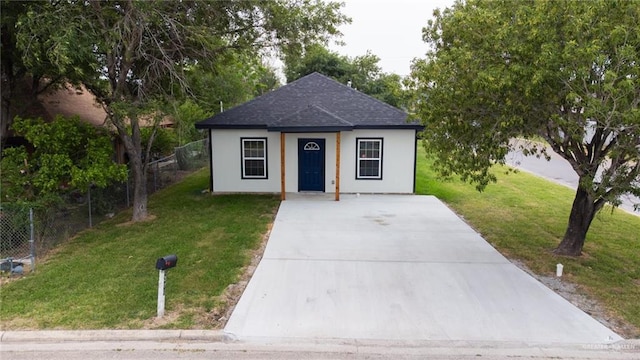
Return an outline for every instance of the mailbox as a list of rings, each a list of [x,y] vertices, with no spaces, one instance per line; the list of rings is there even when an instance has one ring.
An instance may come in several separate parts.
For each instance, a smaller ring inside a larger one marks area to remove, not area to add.
[[[168,255],[158,259],[156,263],[156,269],[161,270],[166,270],[175,267],[177,263],[177,255],[173,254],[172,255]]]

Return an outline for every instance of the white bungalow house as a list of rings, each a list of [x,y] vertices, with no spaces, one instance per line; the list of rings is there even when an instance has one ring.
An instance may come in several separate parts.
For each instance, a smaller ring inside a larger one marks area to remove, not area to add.
[[[415,172],[417,141],[417,132],[423,128],[420,124],[407,122],[407,113],[318,73],[313,73],[243,104],[197,123],[196,128],[209,130],[211,167],[210,190],[214,193],[280,193],[284,201],[286,193],[305,192],[319,192],[334,193],[337,201],[341,193],[413,193],[415,186]]]

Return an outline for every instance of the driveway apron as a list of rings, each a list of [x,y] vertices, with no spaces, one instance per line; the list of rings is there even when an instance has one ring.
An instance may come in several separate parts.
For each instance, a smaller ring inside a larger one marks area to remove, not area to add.
[[[225,332],[241,340],[256,338],[285,339],[357,339],[403,341],[424,340],[453,341],[513,341],[531,343],[608,343],[622,340],[619,336],[512,264],[434,196],[364,195],[360,196],[343,196],[340,202],[304,196],[282,202],[263,257],[227,324]]]

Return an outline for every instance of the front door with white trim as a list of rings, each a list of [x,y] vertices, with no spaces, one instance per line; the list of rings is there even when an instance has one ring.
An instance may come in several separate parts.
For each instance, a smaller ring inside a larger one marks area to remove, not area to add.
[[[325,139],[298,139],[298,191],[325,191]]]

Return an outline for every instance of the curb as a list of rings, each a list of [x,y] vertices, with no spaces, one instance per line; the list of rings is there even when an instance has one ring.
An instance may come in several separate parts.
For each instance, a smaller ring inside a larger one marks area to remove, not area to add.
[[[616,343],[629,348],[637,350],[639,353],[640,351],[640,338],[636,339],[627,339]]]
[[[62,330],[48,330],[46,331],[4,331],[0,332],[0,343],[15,342],[65,342],[100,341],[172,341],[183,340],[198,341],[219,342],[228,342],[234,340],[221,330],[81,330],[74,330],[70,331]]]

